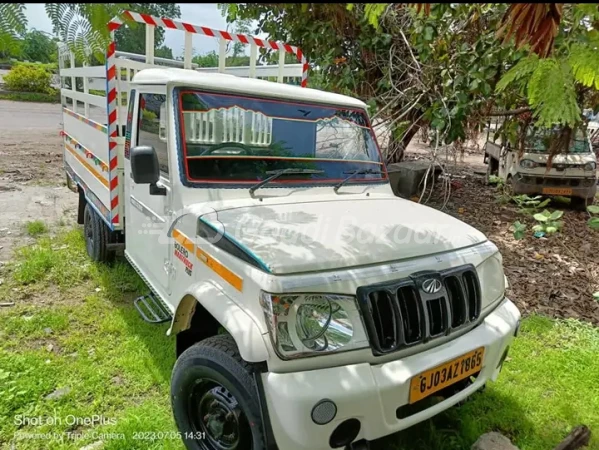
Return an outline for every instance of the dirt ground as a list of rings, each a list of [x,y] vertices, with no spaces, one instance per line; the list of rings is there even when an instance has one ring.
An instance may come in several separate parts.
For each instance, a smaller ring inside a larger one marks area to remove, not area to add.
[[[62,150],[60,133],[62,118],[60,105],[4,101],[0,102],[0,263],[10,260],[15,245],[26,243],[32,239],[27,236],[24,226],[27,221],[42,220],[49,225],[61,221],[68,223],[74,221],[77,202],[77,195],[68,190],[62,163]]]
[[[523,215],[513,203],[503,204],[498,202],[499,193],[495,188],[483,185],[484,166],[481,151],[471,144],[456,162],[441,152],[441,159],[451,177],[451,195],[445,211],[481,230],[498,246],[503,256],[506,275],[510,283],[509,295],[524,313],[538,312],[554,317],[573,317],[599,324],[599,302],[593,299],[593,293],[599,291],[599,254],[596,250],[599,239],[599,232],[590,230],[585,223],[588,218],[586,213],[572,210],[565,204],[550,204],[549,209],[564,209],[564,228],[559,234],[548,238],[535,239],[529,232],[525,239],[515,241],[509,228],[517,220],[527,224],[529,231],[535,221],[529,216]],[[56,105],[0,101],[0,227],[0,265],[11,258],[14,246],[33,241],[26,233],[23,223],[33,220],[43,220],[49,225],[59,222],[66,224],[75,222],[77,196],[66,188],[62,160],[62,148],[59,134],[62,119],[60,105]],[[416,138],[407,150],[406,159],[426,159],[428,153],[427,146]],[[427,204],[440,209],[443,205],[443,191],[438,185]]]

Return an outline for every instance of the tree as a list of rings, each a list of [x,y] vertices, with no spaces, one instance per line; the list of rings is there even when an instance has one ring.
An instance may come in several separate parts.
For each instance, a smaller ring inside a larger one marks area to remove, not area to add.
[[[20,45],[20,55],[22,59],[34,62],[48,63],[57,61],[58,53],[57,42],[46,33],[34,29],[26,33],[23,38]]]
[[[196,55],[192,58],[192,62],[196,64],[200,67],[218,67],[219,61],[219,57],[215,50],[210,52],[202,55]]]
[[[551,156],[569,149],[578,129],[585,129],[586,123],[582,115],[583,109],[588,108],[595,110],[599,109],[599,9],[596,4],[568,4],[563,6],[563,15],[551,54],[545,58],[539,58],[536,53],[529,54],[508,70],[497,85],[496,90],[500,96],[511,92],[511,107],[527,103],[531,108],[532,114],[528,117],[514,117],[505,122],[502,130],[514,145],[519,144],[522,151],[528,125],[533,125],[537,128],[557,130],[548,142]]]
[[[558,6],[559,18],[551,4],[525,8],[520,18],[514,15],[514,7],[503,4],[430,4],[424,8],[407,8],[401,4],[229,4],[228,21],[249,18],[258,18],[257,32],[267,32],[271,38],[286,41],[300,46],[312,64],[317,67],[323,87],[363,98],[372,106],[375,118],[389,130],[388,160],[392,162],[401,159],[403,151],[419,128],[430,128],[446,143],[461,142],[479,129],[486,116],[494,110],[508,106],[529,107],[536,111],[548,103],[542,97],[534,101],[520,94],[517,86],[496,92],[496,86],[508,70],[529,54],[531,49],[526,43],[532,41],[532,50],[544,58],[548,56],[554,44],[558,49],[563,35],[572,36],[573,23],[594,23],[592,6],[582,4],[562,8]],[[572,110],[553,108],[553,122],[564,123],[563,119],[572,116]],[[595,50],[585,44],[586,37],[579,32],[570,45],[579,41],[588,50]],[[591,78],[592,66],[587,63],[581,71]],[[503,42],[496,39],[498,34],[503,37]]]
[[[130,24],[125,24],[118,29],[115,33],[116,46],[118,50],[132,53],[145,54],[145,26],[135,23]],[[136,12],[143,13],[159,17],[176,18],[180,18],[181,13],[178,5],[174,3],[137,3],[135,4],[129,4],[129,9]],[[154,35],[155,41],[155,49],[160,49],[165,40],[165,29],[161,27],[155,27]],[[161,54],[165,54],[165,50],[160,50]],[[156,52],[154,56],[159,56]],[[170,53],[172,57],[172,49]]]
[[[15,3],[0,3],[0,56],[5,57],[11,57],[20,52],[20,42],[19,37],[25,33],[27,28],[27,20],[25,14],[25,4]]]
[[[173,55],[172,50],[171,48],[164,45],[155,49],[155,57],[159,57],[169,59],[174,59]]]

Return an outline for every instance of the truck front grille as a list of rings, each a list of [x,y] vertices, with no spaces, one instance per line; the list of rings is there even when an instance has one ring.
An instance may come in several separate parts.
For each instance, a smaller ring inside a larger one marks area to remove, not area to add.
[[[428,271],[418,272],[402,279],[358,288],[357,294],[374,355],[382,355],[447,335],[474,322],[479,318],[481,301],[480,286],[475,268],[471,264],[443,271]]]

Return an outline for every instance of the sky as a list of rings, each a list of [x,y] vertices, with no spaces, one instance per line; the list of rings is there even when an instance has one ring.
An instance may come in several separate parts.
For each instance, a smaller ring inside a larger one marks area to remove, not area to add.
[[[181,20],[196,25],[206,26],[215,29],[226,30],[227,22],[217,7],[217,4],[207,3],[197,3],[195,4],[179,4],[181,11]],[[26,4],[26,13],[29,28],[33,28],[51,33],[52,31],[52,25],[45,11],[44,4],[41,3],[37,4]],[[184,40],[184,32],[172,30],[167,30],[165,38],[165,45],[171,48],[175,57],[183,54]],[[194,36],[193,41],[193,46],[195,53],[202,54],[207,53],[213,50],[218,51],[218,40],[199,36]]]

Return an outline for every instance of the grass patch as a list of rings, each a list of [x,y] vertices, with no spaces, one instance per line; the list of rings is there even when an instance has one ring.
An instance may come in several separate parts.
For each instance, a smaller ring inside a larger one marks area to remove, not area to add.
[[[50,103],[60,103],[60,94],[35,93],[31,92],[5,92],[0,92],[0,100],[20,101],[27,102]]]
[[[34,220],[36,221],[30,221],[25,224],[26,230],[29,235],[34,237],[45,233],[49,230],[48,229],[44,221],[38,220]]]
[[[91,263],[86,256],[82,232],[78,229],[38,239],[37,244],[20,250],[0,290],[0,301],[13,296],[13,289],[27,290],[28,294],[13,307],[0,310],[0,448],[10,448],[13,441],[20,450],[47,448],[62,450],[78,449],[98,439],[97,434],[113,433],[113,438],[104,438],[105,450],[164,449],[184,450],[179,438],[164,438],[151,441],[134,439],[136,432],[177,433],[170,408],[170,376],[175,360],[174,339],[164,336],[168,325],[150,325],[141,320],[132,305],[133,298],[147,291],[140,279],[125,261],[109,266]],[[495,430],[507,434],[521,450],[545,450],[553,448],[577,424],[587,424],[594,433],[589,449],[599,449],[599,383],[599,329],[573,320],[557,321],[535,316],[525,319],[498,381],[489,384],[485,392],[473,396],[469,402],[398,434],[373,442],[374,450],[467,450],[482,433]],[[17,440],[20,433],[50,433],[77,432],[82,439]],[[17,425],[17,417],[57,417],[56,423]],[[94,417],[104,417],[104,423],[77,425],[67,423],[66,417]],[[53,296],[56,290],[59,299],[52,306],[31,300]],[[55,400],[45,398],[58,389],[68,389],[67,395]]]

